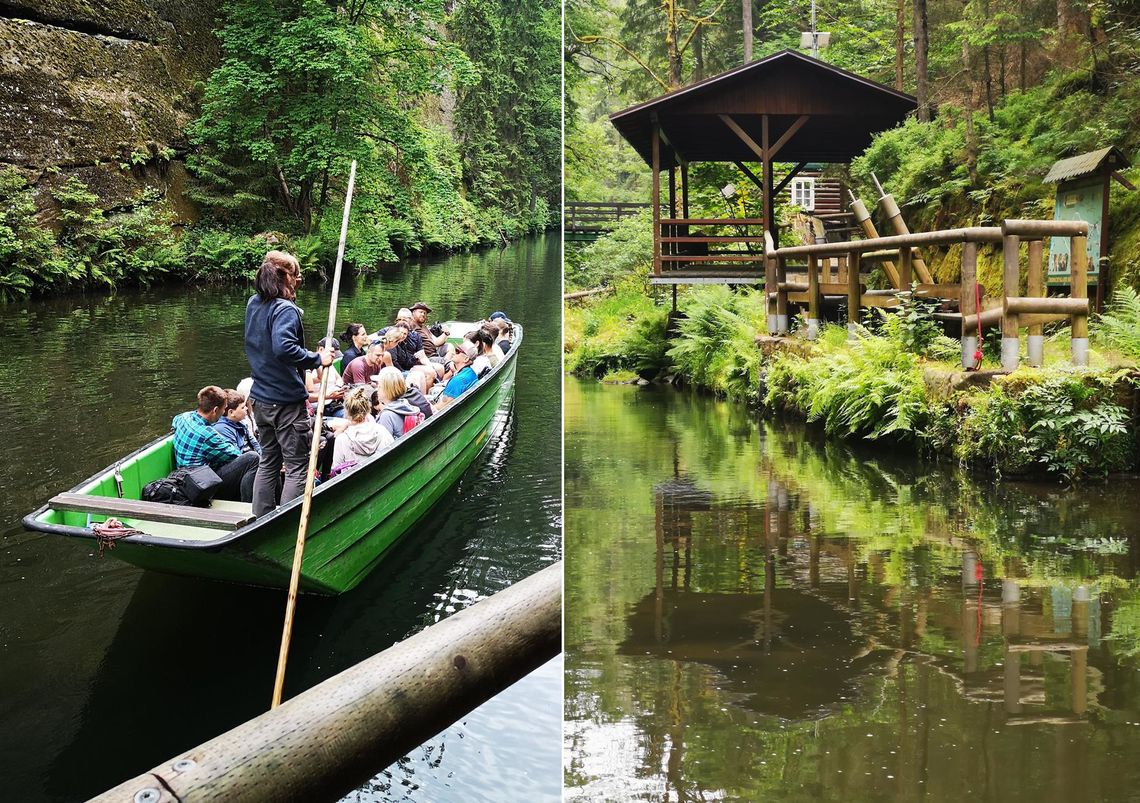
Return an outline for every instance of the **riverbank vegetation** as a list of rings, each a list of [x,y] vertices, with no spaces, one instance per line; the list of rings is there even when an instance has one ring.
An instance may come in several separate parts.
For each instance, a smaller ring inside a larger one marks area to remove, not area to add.
[[[922,305],[910,302],[894,312],[875,311],[850,341],[845,326],[824,325],[817,341],[808,343],[800,330],[785,342],[757,345],[755,333],[765,331],[766,307],[762,291],[714,286],[692,288],[680,294],[672,331],[664,297],[655,301],[640,282],[625,277],[605,299],[566,305],[565,330],[568,370],[578,375],[615,378],[621,371],[681,383],[820,425],[828,435],[876,442],[946,458],[1003,476],[1044,475],[1068,482],[1135,468],[1140,451],[1140,425],[1135,408],[1140,379],[1133,351],[1137,330],[1128,324],[1140,319],[1140,302],[1135,293],[1123,292],[1103,315],[1092,319],[1090,334],[1094,345],[1088,370],[1067,365],[1068,331],[1059,329],[1048,349],[1046,368],[1026,368],[984,384],[958,371],[959,341],[946,337]],[[993,371],[999,367],[999,343],[986,342],[982,369]]]
[[[176,200],[147,189],[128,204],[102,205],[95,191],[74,176],[53,190],[40,190],[14,169],[0,170],[0,299],[60,290],[150,283],[171,277],[221,280],[248,277],[268,247],[284,247],[297,253],[307,267],[325,269],[335,256],[350,160],[359,162],[346,259],[361,271],[414,254],[502,244],[556,226],[560,192],[560,6],[550,0],[463,0],[452,5],[416,0],[358,0],[335,2],[240,0],[225,3],[215,30],[221,58],[205,82],[196,117],[185,132],[191,148],[184,156],[190,179]],[[125,159],[118,168],[126,174],[162,174],[176,154],[166,151]],[[185,226],[187,201],[193,206],[193,222]]]

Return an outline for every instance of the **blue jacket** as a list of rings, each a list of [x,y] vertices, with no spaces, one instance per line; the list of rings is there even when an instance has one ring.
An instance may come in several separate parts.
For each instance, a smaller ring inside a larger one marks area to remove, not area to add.
[[[264,303],[258,295],[253,295],[247,303],[244,341],[245,353],[250,365],[253,382],[250,395],[254,400],[278,405],[293,404],[308,399],[308,394],[303,379],[302,369],[320,367],[320,357],[316,352],[308,351],[304,346],[304,332],[301,318],[302,313],[295,303],[284,299],[274,299]]]
[[[261,445],[253,439],[244,424],[235,422],[224,416],[213,425],[214,430],[218,432],[221,436],[235,445],[241,452],[254,451],[261,454]]]

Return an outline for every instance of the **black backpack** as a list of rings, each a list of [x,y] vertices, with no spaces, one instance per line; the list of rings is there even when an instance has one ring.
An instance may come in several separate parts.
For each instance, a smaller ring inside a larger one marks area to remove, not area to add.
[[[143,501],[180,505],[190,505],[191,501],[183,490],[183,479],[187,469],[177,469],[168,476],[148,483],[142,490],[141,497]]]
[[[158,502],[179,505],[194,505],[207,506],[221,480],[211,468],[204,465],[176,469],[166,477],[149,483],[143,488],[141,496],[143,501]]]

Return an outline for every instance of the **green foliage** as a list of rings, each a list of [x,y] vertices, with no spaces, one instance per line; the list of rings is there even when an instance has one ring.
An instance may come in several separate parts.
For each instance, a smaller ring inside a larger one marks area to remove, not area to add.
[[[495,210],[500,232],[487,240],[510,239],[551,226],[551,211],[558,207],[561,191],[561,82],[558,68],[561,33],[560,5],[548,0],[467,0],[457,5],[448,27],[478,71],[478,79],[460,89],[456,111],[456,127],[464,154],[464,181],[468,196],[480,209]]]
[[[957,359],[960,351],[959,342],[944,336],[941,325],[933,318],[939,304],[935,301],[919,297],[911,291],[898,294],[899,306],[892,310],[878,310],[884,314],[880,334],[896,343],[904,350],[915,355],[937,359]]]
[[[598,377],[611,370],[635,370],[646,375],[656,374],[664,362],[666,309],[658,306],[644,292],[640,285],[627,284],[619,286],[613,295],[582,306],[568,304],[564,318],[564,342],[567,353],[567,368],[576,374]]]
[[[67,275],[67,266],[58,256],[54,238],[50,231],[40,226],[36,218],[34,196],[23,177],[13,169],[0,170],[0,299],[8,300],[28,293],[38,286],[52,283]]]
[[[962,422],[963,430],[955,451],[963,462],[991,465],[1001,474],[1021,474],[1042,469],[1070,481],[1127,469],[1133,462],[1134,437],[1128,430],[1128,412],[1113,399],[1113,383],[1100,378],[1061,373],[1033,382],[1017,393],[1017,383],[998,384],[972,398]]]
[[[441,6],[428,0],[373,0],[348,2],[239,0],[225,5],[221,29],[222,61],[207,81],[201,114],[189,131],[197,149],[187,163],[198,180],[191,194],[219,222],[235,227],[315,234],[322,243],[339,235],[339,209],[350,159],[359,161],[347,260],[364,270],[415,252],[503,242],[548,227],[558,198],[559,128],[557,84],[557,6],[545,1],[508,11],[495,0],[462,3],[451,20],[446,20]],[[434,110],[436,96],[459,92],[454,131]],[[494,19],[494,36],[481,37],[477,28]]]
[[[668,352],[678,375],[687,381],[727,397],[749,400],[754,399],[758,385],[761,355],[751,339],[766,321],[766,302],[763,292],[747,290],[734,291],[723,285],[697,286],[686,295],[681,309],[684,314],[678,325],[679,335]]]
[[[872,336],[860,338],[848,348],[809,359],[788,355],[778,355],[771,364],[766,379],[765,401],[769,406],[795,411],[811,422],[822,422],[828,434],[844,437],[858,436],[872,440],[891,435],[903,438],[914,438],[928,419],[928,407],[921,369],[914,356],[892,340]]]
[[[1140,359],[1140,294],[1130,286],[1117,287],[1103,314],[1094,317],[1090,322],[1090,335],[1100,345],[1136,359]]]
[[[566,286],[569,290],[590,288],[614,283],[633,276],[647,276],[652,267],[653,242],[652,235],[652,214],[647,211],[641,215],[624,218],[613,231],[585,247],[572,252],[568,248],[565,271]]]

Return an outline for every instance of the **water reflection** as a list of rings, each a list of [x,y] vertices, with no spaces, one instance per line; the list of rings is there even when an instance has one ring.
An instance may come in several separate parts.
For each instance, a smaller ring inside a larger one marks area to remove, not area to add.
[[[1140,773],[1131,758],[1140,747],[1140,590],[1136,578],[1135,525],[1123,495],[1140,489],[1132,479],[1074,492],[1030,486],[976,484],[952,470],[903,458],[877,457],[818,442],[794,425],[757,423],[737,408],[671,391],[603,387],[567,384],[567,679],[566,778],[572,800],[998,800],[1133,800]]]

